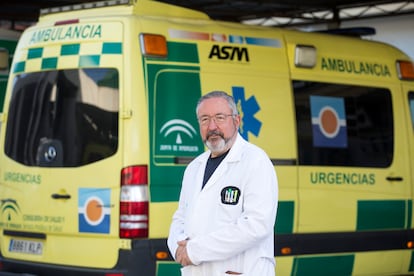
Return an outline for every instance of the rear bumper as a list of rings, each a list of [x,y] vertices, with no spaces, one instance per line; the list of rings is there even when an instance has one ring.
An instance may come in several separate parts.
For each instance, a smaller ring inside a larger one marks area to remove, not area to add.
[[[112,269],[105,269],[69,266],[30,262],[20,260],[6,259],[0,253],[0,260],[1,266],[0,276],[57,276],[55,275],[64,276],[103,276],[109,274],[118,274],[126,276],[152,276],[156,275],[156,252],[160,251],[164,251],[168,252],[165,239],[155,239],[153,240],[136,240],[132,241],[132,250],[119,250],[119,256],[117,264]]]

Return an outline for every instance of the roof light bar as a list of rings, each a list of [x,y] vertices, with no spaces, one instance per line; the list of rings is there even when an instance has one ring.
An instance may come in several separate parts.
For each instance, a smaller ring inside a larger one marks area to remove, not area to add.
[[[109,1],[92,2],[72,5],[66,6],[56,7],[41,9],[40,12],[40,16],[55,13],[63,12],[80,10],[85,9],[99,8],[104,7],[122,5],[126,5],[133,4],[133,0],[107,0]]]

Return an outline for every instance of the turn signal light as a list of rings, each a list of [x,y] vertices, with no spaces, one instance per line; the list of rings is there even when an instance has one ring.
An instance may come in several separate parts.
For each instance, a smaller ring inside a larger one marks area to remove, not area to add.
[[[161,35],[155,34],[149,34],[145,33],[147,34],[141,34],[140,36],[141,50],[143,55],[153,57],[167,57],[168,52],[167,49],[167,42],[165,37]]]
[[[160,251],[156,252],[156,258],[160,260],[167,259],[168,257],[168,253],[164,251]]]
[[[292,252],[291,248],[289,247],[283,247],[281,250],[282,255],[290,255]]]
[[[397,68],[399,76],[400,79],[405,80],[414,80],[414,63],[410,61],[397,61]]]

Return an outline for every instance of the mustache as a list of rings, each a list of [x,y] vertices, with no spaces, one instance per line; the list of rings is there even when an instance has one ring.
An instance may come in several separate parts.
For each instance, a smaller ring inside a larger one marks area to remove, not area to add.
[[[213,131],[209,131],[206,135],[206,136],[207,141],[211,136],[216,135],[217,135],[224,139],[224,134],[221,132],[217,130],[211,130]]]

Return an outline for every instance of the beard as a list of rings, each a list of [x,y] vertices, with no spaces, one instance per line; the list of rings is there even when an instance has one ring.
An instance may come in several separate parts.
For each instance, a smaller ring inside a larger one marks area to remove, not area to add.
[[[231,139],[232,138],[225,138],[223,133],[219,131],[211,131],[207,133],[206,138],[204,142],[205,144],[212,153],[221,153],[227,150],[228,144]],[[210,140],[211,135],[212,136],[217,136]]]

